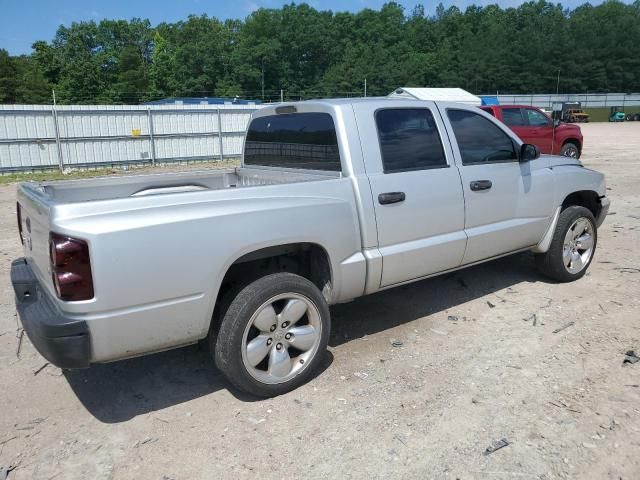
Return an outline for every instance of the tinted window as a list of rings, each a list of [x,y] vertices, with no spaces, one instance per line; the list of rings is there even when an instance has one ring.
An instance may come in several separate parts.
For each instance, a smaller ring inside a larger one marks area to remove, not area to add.
[[[254,118],[249,127],[245,143],[244,164],[250,166],[254,165],[282,167],[304,169],[340,171],[341,167],[335,127],[332,117],[325,113],[292,113]]]
[[[471,111],[451,109],[447,111],[461,153],[463,164],[471,164],[496,161],[506,161],[516,159],[514,144],[509,136],[489,120]]]
[[[520,108],[502,108],[502,114],[504,123],[510,126],[523,126],[527,125],[527,123],[523,116]]]
[[[542,113],[536,110],[532,109],[524,109],[527,116],[529,125],[532,126],[548,126],[551,122],[548,117],[547,117]]]
[[[379,110],[376,114],[376,121],[380,143],[384,171],[385,173],[441,167],[447,166],[442,145],[433,116],[430,110],[422,108],[415,108],[411,109],[389,109]]]

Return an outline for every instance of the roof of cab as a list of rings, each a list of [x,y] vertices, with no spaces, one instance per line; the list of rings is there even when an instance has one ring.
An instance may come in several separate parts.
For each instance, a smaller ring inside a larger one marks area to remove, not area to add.
[[[480,97],[476,96],[465,90],[460,88],[425,88],[403,87],[395,90],[389,94],[389,97],[396,97],[414,98],[420,100],[455,102],[463,103],[469,105],[476,106],[480,106],[482,102]]]
[[[408,97],[398,97],[382,96],[380,97],[363,97],[341,98],[317,99],[289,102],[270,104],[265,105],[262,110],[267,109],[275,109],[279,107],[302,105],[315,105],[336,106],[340,106],[365,103],[376,103],[382,105],[399,101],[408,104],[423,105],[426,100],[422,100]],[[442,104],[461,104],[461,102],[443,101],[436,100],[435,103]],[[463,103],[463,105],[470,105]]]

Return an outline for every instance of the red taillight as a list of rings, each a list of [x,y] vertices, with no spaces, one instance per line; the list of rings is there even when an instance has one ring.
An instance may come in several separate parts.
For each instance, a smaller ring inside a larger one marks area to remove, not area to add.
[[[18,228],[19,236],[22,244],[24,245],[24,240],[22,223],[21,208],[20,204],[16,202],[16,209]]]
[[[94,292],[88,244],[82,240],[62,235],[50,233],[50,257],[53,282],[59,298],[66,301],[88,300],[94,297]]]

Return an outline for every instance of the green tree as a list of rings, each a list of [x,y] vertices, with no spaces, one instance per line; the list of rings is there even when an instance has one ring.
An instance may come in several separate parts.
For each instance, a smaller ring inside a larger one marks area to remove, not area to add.
[[[6,50],[0,48],[0,102],[5,103],[15,103],[16,99],[16,91],[18,83],[17,69],[13,58],[11,58]]]
[[[156,99],[173,96],[177,90],[175,49],[158,29],[154,34],[152,59],[149,76],[150,76],[150,87],[149,98]]]
[[[107,54],[100,49],[97,36],[98,28],[95,22],[86,22],[74,23],[69,27],[60,26],[52,43],[60,66],[60,71],[56,91],[61,102],[66,103],[87,103],[108,101],[108,83],[103,75],[103,71],[112,68],[107,59]]]
[[[40,65],[33,57],[24,55],[16,58],[15,60],[18,82],[16,89],[16,102],[23,104],[47,104],[52,102],[52,91],[50,83],[48,82]]]
[[[398,86],[457,86],[479,93],[530,93],[554,91],[559,70],[561,92],[640,91],[640,0],[628,4],[613,0],[594,6],[587,3],[572,10],[544,0],[536,0],[505,9],[495,5],[445,8],[441,3],[431,10],[419,4],[408,13],[396,2],[385,3],[379,10],[364,9],[358,13],[322,11],[304,3],[287,5],[277,9],[258,9],[243,20],[220,20],[206,16],[190,16],[182,21],[160,24],[153,29],[147,19],[73,23],[59,28],[53,40],[34,42],[32,55],[16,58],[0,51],[0,101],[47,101],[49,88],[55,88],[61,103],[136,103],[151,98],[216,95],[261,98],[278,99],[281,88],[291,98],[362,94],[366,77],[369,95],[385,95]]]
[[[123,103],[129,103],[136,104],[146,97],[148,92],[149,82],[146,66],[140,52],[135,45],[129,44],[122,48],[117,60],[117,68],[116,79],[113,88],[115,99]]]

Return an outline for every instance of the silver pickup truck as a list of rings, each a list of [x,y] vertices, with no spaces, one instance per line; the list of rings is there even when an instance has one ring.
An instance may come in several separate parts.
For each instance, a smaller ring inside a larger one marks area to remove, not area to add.
[[[274,396],[293,389],[308,380],[319,365],[326,349],[330,330],[329,305],[521,251],[532,250],[542,271],[557,282],[573,281],[585,274],[596,248],[597,229],[610,209],[603,175],[568,157],[543,156],[488,114],[476,108],[458,104],[396,99],[350,99],[313,101],[265,107],[254,114],[247,131],[241,168],[225,170],[21,184],[18,190],[18,225],[25,256],[12,263],[11,275],[22,324],[34,345],[50,362],[63,368],[79,368],[208,340],[217,366],[236,387],[259,396]]]

